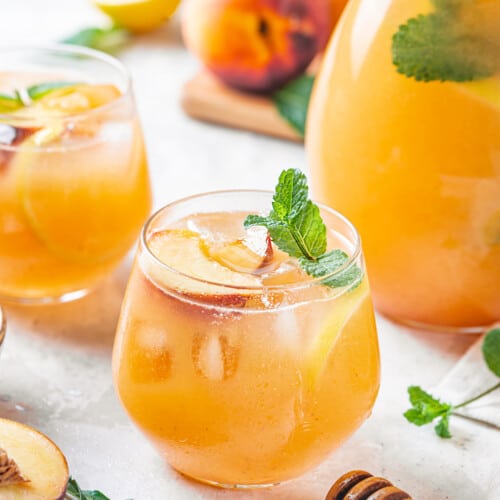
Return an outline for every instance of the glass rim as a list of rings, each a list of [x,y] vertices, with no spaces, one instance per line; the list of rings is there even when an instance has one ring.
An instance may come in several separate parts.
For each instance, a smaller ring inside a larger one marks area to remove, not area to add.
[[[55,117],[44,113],[37,114],[36,118],[42,121],[49,120],[53,121],[58,120],[64,121],[73,119],[80,119],[115,106],[128,98],[132,95],[132,80],[130,72],[124,63],[111,55],[95,49],[76,45],[60,43],[43,43],[41,44],[8,44],[0,45],[0,57],[5,53],[20,51],[42,51],[53,52],[63,55],[81,55],[96,60],[100,61],[117,70],[124,82],[124,89],[120,96],[109,102],[88,110]],[[8,125],[10,120],[15,119],[19,124],[33,122],[33,116],[18,116],[13,113],[0,113],[0,123],[4,122]]]
[[[341,266],[331,273],[320,277],[309,276],[309,279],[284,284],[251,286],[235,285],[202,279],[181,271],[166,264],[153,253],[147,241],[147,234],[153,221],[163,213],[189,201],[205,197],[221,195],[240,194],[268,195],[271,199],[274,193],[268,190],[246,189],[229,189],[204,192],[181,198],[167,204],[154,212],[146,221],[141,231],[140,244],[146,250],[148,257],[152,258],[155,264],[178,276],[203,284],[221,287],[229,290],[250,291],[270,291],[295,290],[318,285],[324,285],[324,281],[339,275],[355,264],[362,252],[360,235],[351,221],[341,213],[325,204],[314,202],[319,208],[340,220],[352,231],[353,238],[348,240],[354,245],[353,253],[348,256],[348,260]],[[358,282],[349,285],[349,289],[360,282],[365,272]],[[340,291],[346,287],[339,287]],[[329,225],[325,224],[328,230]]]

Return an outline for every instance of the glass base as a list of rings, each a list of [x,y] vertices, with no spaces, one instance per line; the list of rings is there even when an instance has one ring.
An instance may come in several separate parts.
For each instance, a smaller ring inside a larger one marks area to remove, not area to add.
[[[179,470],[174,468],[178,473],[191,480],[221,489],[253,490],[256,489],[266,489],[274,487],[280,484],[279,482],[274,483],[252,484],[221,483],[218,482],[196,477],[185,473]]]
[[[428,324],[402,318],[396,317],[380,312],[381,315],[390,321],[410,328],[426,332],[454,334],[479,334],[483,333],[493,326],[491,325],[485,325],[465,327]]]
[[[46,305],[59,304],[77,300],[87,295],[91,290],[91,288],[87,288],[62,294],[62,295],[43,297],[23,297],[5,296],[0,294],[0,303],[31,306],[32,305]]]

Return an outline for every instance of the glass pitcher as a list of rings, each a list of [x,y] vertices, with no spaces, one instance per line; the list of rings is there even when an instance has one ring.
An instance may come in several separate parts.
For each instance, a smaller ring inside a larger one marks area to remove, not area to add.
[[[306,140],[316,198],[346,214],[360,230],[376,305],[382,313],[399,321],[439,329],[472,331],[500,319],[500,0],[353,0],[348,6],[327,51],[312,97]]]

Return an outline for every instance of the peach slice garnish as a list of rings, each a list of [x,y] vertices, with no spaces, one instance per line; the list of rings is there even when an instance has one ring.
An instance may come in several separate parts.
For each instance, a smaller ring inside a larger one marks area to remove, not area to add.
[[[148,243],[150,250],[160,261],[172,269],[170,270],[144,257],[141,262],[144,272],[161,288],[174,290],[195,299],[201,299],[219,305],[225,305],[244,306],[248,297],[254,292],[246,288],[260,287],[261,282],[259,278],[250,274],[237,272],[223,265],[208,255],[204,248],[206,244],[201,238],[199,234],[186,229],[171,229],[157,232],[150,236]]]
[[[201,246],[209,256],[221,264],[237,272],[259,275],[266,273],[278,268],[280,264],[289,259],[289,256],[275,247],[266,229],[262,227],[257,226],[247,229],[245,237],[234,241],[226,242],[216,242],[204,241]]]
[[[0,497],[4,500],[38,500],[42,499],[59,500],[64,498],[69,477],[68,465],[64,456],[61,451],[49,438],[37,431],[27,426],[14,421],[0,418],[0,448],[4,450],[3,461],[3,467],[0,463]]]

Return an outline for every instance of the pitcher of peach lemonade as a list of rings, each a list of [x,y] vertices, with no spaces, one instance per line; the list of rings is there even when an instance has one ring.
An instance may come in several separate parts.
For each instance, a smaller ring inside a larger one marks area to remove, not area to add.
[[[312,97],[306,139],[316,197],[346,214],[360,230],[376,305],[381,312],[400,321],[438,329],[472,331],[500,319],[500,0],[352,0],[328,48]]]

